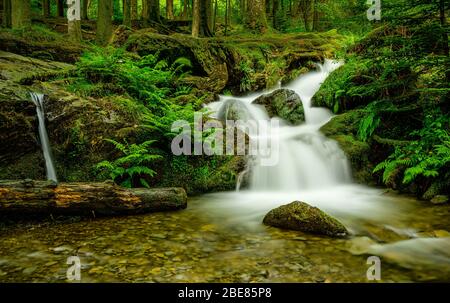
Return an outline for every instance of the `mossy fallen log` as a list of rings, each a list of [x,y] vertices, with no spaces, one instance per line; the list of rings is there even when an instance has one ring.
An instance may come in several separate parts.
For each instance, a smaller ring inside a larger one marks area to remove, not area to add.
[[[0,181],[0,215],[70,215],[97,215],[101,216],[116,215],[126,215],[139,214],[151,212],[177,210],[187,208],[187,195],[183,188],[130,189],[126,189],[109,182],[99,183],[61,183],[57,185],[49,181],[42,181],[24,180],[22,181]]]

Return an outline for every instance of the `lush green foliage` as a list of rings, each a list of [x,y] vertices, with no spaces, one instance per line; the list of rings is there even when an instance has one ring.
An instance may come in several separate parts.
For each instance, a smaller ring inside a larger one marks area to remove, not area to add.
[[[191,65],[190,61],[185,58],[180,58],[176,60],[169,66],[166,60],[158,60],[157,56],[151,55],[140,57],[126,52],[120,48],[106,47],[108,48],[95,48],[91,51],[86,52],[77,63],[77,67],[78,79],[72,85],[72,89],[81,94],[99,96],[111,94],[127,94],[137,100],[141,101],[148,107],[154,110],[158,110],[163,106],[167,106],[166,99],[178,93],[178,89],[175,82],[185,75],[186,71]]]
[[[388,183],[392,177],[396,175],[398,169],[404,172],[403,183],[407,184],[410,183],[420,176],[427,177],[437,177],[443,172],[447,172],[450,166],[450,135],[448,130],[450,129],[450,115],[435,115],[431,114],[426,117],[424,128],[412,133],[413,136],[417,136],[417,140],[413,140],[408,145],[400,145],[396,147],[394,153],[389,156],[388,159],[381,163],[375,168],[375,172],[383,170],[383,182]]]
[[[153,154],[150,147],[155,141],[146,141],[140,144],[136,144],[120,143],[111,139],[107,139],[108,142],[112,143],[122,156],[112,161],[103,161],[97,164],[96,168],[100,171],[106,172],[112,180],[124,187],[140,187],[138,186],[150,187],[147,179],[152,177],[157,173],[149,167],[154,162],[162,158],[162,156],[157,154]]]

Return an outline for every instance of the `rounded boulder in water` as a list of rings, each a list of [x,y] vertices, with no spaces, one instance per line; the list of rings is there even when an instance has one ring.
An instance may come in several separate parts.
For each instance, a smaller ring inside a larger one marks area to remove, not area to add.
[[[263,95],[253,101],[253,104],[258,104],[264,106],[266,110],[270,117],[278,117],[283,119],[289,122],[294,125],[297,125],[305,121],[305,115],[303,105],[301,100],[299,96],[293,90],[285,89],[278,89],[271,93]]]
[[[334,218],[328,215],[319,209],[301,201],[295,201],[289,204],[281,206],[270,211],[264,218],[263,223],[270,226],[293,230],[296,230],[311,233],[325,235],[333,237],[339,237],[346,236],[348,232],[344,225]]]
[[[246,121],[250,118],[250,114],[245,104],[241,101],[233,99],[231,99],[226,101],[220,109],[218,113],[218,119],[222,121]]]

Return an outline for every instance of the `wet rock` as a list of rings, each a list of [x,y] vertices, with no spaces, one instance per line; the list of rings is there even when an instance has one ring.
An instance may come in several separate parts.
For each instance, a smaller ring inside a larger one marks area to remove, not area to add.
[[[351,253],[351,254],[358,255],[366,253],[370,248],[373,245],[377,243],[368,237],[356,237],[350,240],[349,240],[345,247],[347,251]]]
[[[249,111],[243,102],[238,100],[231,99],[226,101],[225,102],[220,109],[218,115],[218,119],[222,121],[247,121],[250,117]]]
[[[371,147],[368,143],[360,141],[357,136],[360,121],[364,116],[364,112],[359,110],[354,110],[334,117],[319,130],[329,138],[337,141],[340,147],[345,153],[351,164],[353,178],[358,182],[366,184],[370,184],[374,182],[374,178],[372,174],[374,166],[372,159],[369,157],[374,153],[371,153]]]
[[[437,195],[433,197],[430,201],[431,203],[436,204],[444,204],[448,202],[449,201],[449,197],[445,195]]]
[[[436,230],[433,232],[435,237],[439,238],[443,238],[450,237],[450,233],[448,231],[444,230]]]
[[[286,89],[280,89],[268,94],[263,95],[253,101],[254,104],[258,104],[264,106],[266,110],[270,117],[279,117],[293,124],[299,124],[305,121],[304,109],[302,102],[300,98],[294,91]]]
[[[284,205],[270,211],[265,217],[263,221],[264,224],[276,227],[287,229],[297,230],[311,233],[327,235],[333,237],[347,236],[348,232],[344,226],[344,225],[334,218],[328,215],[319,209],[311,206],[304,202],[295,201],[289,204]]]

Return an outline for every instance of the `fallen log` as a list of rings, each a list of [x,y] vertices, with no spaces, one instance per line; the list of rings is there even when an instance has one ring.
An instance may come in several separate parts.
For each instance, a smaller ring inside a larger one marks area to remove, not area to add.
[[[125,189],[110,182],[98,183],[64,183],[56,184],[51,181],[42,181],[24,180],[22,181],[0,181],[0,215],[58,215],[98,215],[102,216],[139,214],[151,212],[177,210],[187,208],[187,195],[183,188],[130,189]]]

